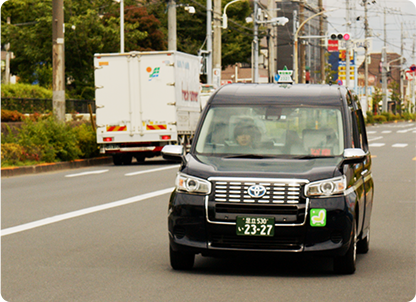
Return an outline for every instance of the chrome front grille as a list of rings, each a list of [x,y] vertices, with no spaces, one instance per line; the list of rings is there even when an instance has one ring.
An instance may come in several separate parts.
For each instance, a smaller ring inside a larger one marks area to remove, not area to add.
[[[210,179],[213,183],[214,193],[214,201],[217,202],[244,203],[275,204],[298,204],[300,201],[302,185],[308,181],[303,180],[275,179],[245,179],[241,178],[235,179],[214,178]],[[254,198],[248,194],[248,189],[254,185],[260,185],[266,188],[266,194],[260,198]]]

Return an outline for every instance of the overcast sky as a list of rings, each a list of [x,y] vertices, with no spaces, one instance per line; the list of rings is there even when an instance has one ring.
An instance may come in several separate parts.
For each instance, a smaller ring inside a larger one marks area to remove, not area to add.
[[[401,38],[401,24],[403,24],[404,44],[404,55],[407,60],[406,66],[416,63],[412,57],[413,44],[416,38],[416,0],[367,0],[368,18],[369,26],[373,39],[373,52],[380,52],[384,44],[384,12],[386,11],[386,36],[387,51],[400,54]],[[336,32],[346,32],[347,5],[347,1],[349,1],[351,28],[350,32],[353,39],[364,39],[364,7],[362,6],[363,0],[323,0],[326,11],[335,8],[340,8],[335,11],[327,13],[329,23],[328,28],[329,33]],[[360,20],[356,21],[359,16],[361,16]]]

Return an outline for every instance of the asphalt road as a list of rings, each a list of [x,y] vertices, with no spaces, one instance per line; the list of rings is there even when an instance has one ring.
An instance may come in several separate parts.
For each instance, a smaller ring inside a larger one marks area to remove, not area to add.
[[[2,268],[1,281],[1,296],[7,301],[192,301],[381,301],[409,301],[415,298],[416,278],[416,224],[416,123],[399,123],[368,127],[370,147],[373,157],[373,175],[376,187],[371,229],[371,241],[369,254],[358,255],[356,274],[346,276],[333,274],[331,259],[289,255],[256,259],[216,259],[197,256],[194,271],[178,272],[170,268],[168,255],[167,204],[178,166],[161,160],[148,160],[143,165],[120,166],[106,165],[42,174],[2,178],[1,253]]]

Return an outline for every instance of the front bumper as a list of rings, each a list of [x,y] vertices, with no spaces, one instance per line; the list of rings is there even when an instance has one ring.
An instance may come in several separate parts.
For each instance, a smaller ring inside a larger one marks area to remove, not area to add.
[[[216,216],[208,196],[191,195],[174,191],[170,200],[168,221],[170,244],[173,250],[192,252],[196,254],[201,253],[205,255],[216,255],[231,252],[307,252],[330,256],[339,256],[345,254],[351,241],[351,236],[353,216],[352,212],[347,201],[350,197],[344,196],[314,199],[307,199],[304,205],[299,207],[296,217],[289,214],[287,219],[278,211],[273,214],[257,214],[257,216],[275,216],[275,232],[273,237],[247,236],[240,236],[236,234],[236,225],[235,218],[232,214],[225,218],[223,212]],[[310,223],[310,209],[327,209],[326,226],[322,227],[313,227]],[[251,216],[248,212],[245,216]]]

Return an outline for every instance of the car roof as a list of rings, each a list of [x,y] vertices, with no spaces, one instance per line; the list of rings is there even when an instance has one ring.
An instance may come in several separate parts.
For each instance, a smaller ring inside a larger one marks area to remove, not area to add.
[[[274,84],[252,84],[236,83],[226,85],[220,88],[216,93],[214,97],[210,100],[211,104],[253,104],[253,102],[265,104],[269,103],[287,105],[298,105],[300,104],[307,105],[340,106],[342,102],[341,94],[345,95],[347,91],[344,87],[336,85],[299,84],[290,85]]]

